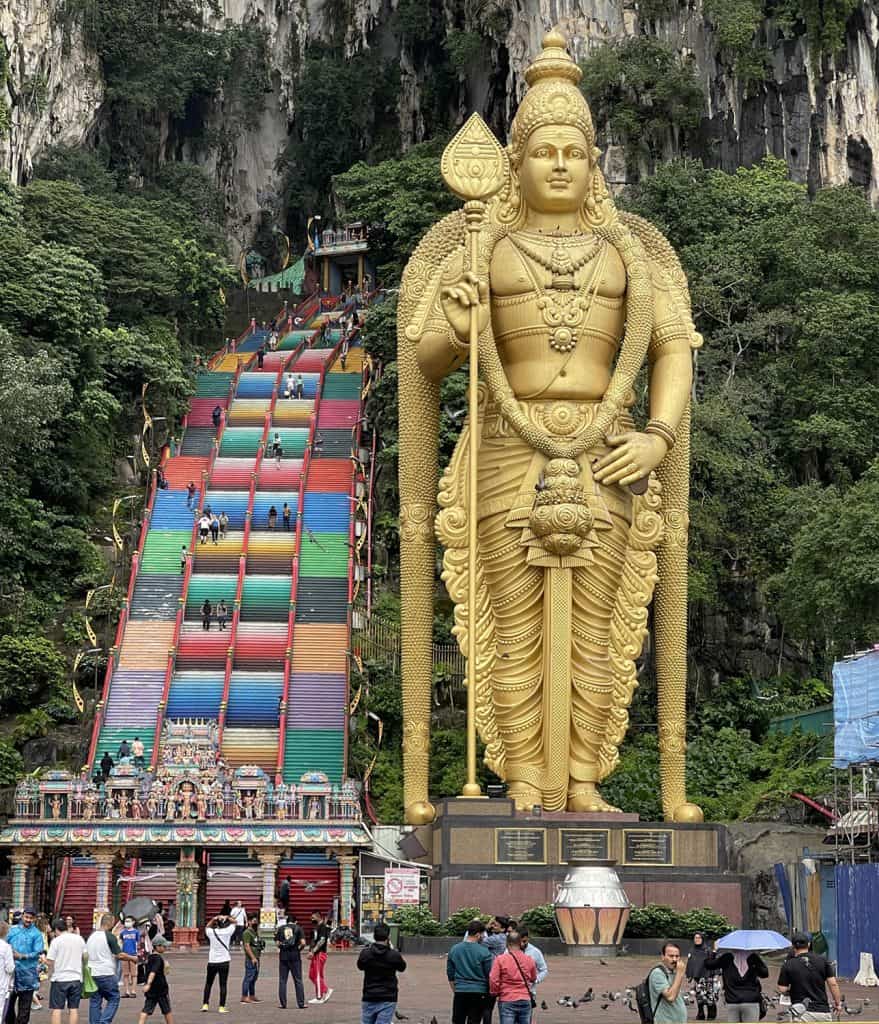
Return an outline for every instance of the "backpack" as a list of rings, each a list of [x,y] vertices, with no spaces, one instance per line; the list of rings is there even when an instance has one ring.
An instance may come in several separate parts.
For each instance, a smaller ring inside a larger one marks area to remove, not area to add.
[[[642,1024],[653,1024],[656,1010],[657,1010],[659,1003],[653,1004],[650,992],[650,981],[653,971],[657,969],[657,967],[652,968],[643,982],[637,985],[634,992],[635,1000],[641,1023]]]

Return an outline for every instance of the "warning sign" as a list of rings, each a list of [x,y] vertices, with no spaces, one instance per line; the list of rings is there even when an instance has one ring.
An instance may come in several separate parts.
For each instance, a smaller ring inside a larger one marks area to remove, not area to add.
[[[386,905],[418,905],[420,901],[420,870],[416,868],[386,868],[384,875],[384,901]]]

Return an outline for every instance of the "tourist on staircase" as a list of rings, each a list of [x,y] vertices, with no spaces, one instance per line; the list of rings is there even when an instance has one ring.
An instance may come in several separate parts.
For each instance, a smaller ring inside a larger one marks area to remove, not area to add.
[[[224,539],[225,541],[229,524],[229,516],[222,510],[219,516],[219,529],[220,539]]]
[[[268,529],[273,531],[276,527],[277,521],[277,509],[273,504],[268,511]]]
[[[195,483],[191,480],[187,486],[187,507],[191,510],[193,507],[197,489]]]
[[[222,419],[223,410],[220,404],[217,404],[212,411],[212,422],[215,430],[219,430]]]
[[[199,520],[199,532],[200,544],[204,545],[207,543],[208,535],[210,528],[210,517],[205,513],[203,513]]]
[[[283,524],[284,530],[289,532],[291,529],[291,510],[288,503],[285,501],[283,506],[282,513]]]
[[[219,629],[221,631],[225,631],[228,617],[228,610],[225,601],[221,599],[216,609]]]
[[[211,518],[210,527],[212,542],[215,546],[218,544],[220,528],[219,517],[214,513]]]
[[[210,600],[206,598],[202,607],[202,620],[203,630],[208,631],[210,630],[210,625],[213,609]]]
[[[219,1012],[224,1014],[229,1012],[226,1006],[228,979],[231,957],[230,951],[232,938],[235,932],[235,924],[230,918],[218,915],[207,924],[205,932],[209,942],[209,955],[203,997],[202,1012],[208,1012],[214,979],[219,979]]]
[[[184,544],[181,549],[181,555],[180,559],[181,569],[181,575],[185,574],[185,571],[189,554],[189,552],[186,545]]]
[[[143,743],[138,736],[135,736],[131,746],[134,763],[135,768],[142,770],[145,766],[145,748]]]

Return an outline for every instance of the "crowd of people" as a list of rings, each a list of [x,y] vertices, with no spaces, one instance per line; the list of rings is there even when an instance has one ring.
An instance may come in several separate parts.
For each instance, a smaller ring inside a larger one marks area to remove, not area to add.
[[[687,957],[683,957],[679,946],[670,941],[663,944],[661,961],[650,972],[645,985],[653,1020],[658,1024],[683,1024],[687,1019],[687,1005],[684,994],[686,982],[690,983],[697,1008],[697,1020],[716,1020],[721,998],[725,1005],[723,1020],[730,1022],[757,1022],[766,1016],[769,1002],[761,984],[770,976],[769,967],[757,951],[719,950],[716,943],[708,944],[701,933],[694,935],[693,949]],[[843,1008],[843,1000],[832,962],[810,949],[810,936],[796,931],[791,938],[791,951],[781,966],[777,981],[783,1019],[802,1021],[831,1021]]]

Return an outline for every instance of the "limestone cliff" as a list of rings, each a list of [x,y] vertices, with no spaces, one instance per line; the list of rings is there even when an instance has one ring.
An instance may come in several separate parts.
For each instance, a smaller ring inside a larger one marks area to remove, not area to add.
[[[814,185],[856,182],[879,201],[879,171],[873,156],[879,146],[879,22],[873,0],[865,0],[848,21],[845,49],[835,57],[815,61],[803,36],[786,38],[768,21],[761,30],[772,68],[763,82],[745,88],[718,54],[716,39],[699,1],[678,5],[676,15],[642,25],[633,0],[483,0],[496,14],[480,55],[459,78],[453,118],[476,106],[497,126],[508,124],[524,85],[522,73],[547,27],[557,23],[567,34],[576,57],[581,58],[603,42],[647,31],[672,44],[695,61],[706,99],[705,118],[692,151],[707,162],[728,169],[772,153],[787,160],[796,178]],[[342,39],[348,55],[372,47],[400,65],[398,108],[400,135],[404,146],[421,140],[425,131],[421,109],[432,68],[397,35],[393,16],[398,0],[222,0],[222,16],[214,22],[264,25],[269,37],[269,86],[264,109],[257,117],[238,110],[236,131],[225,132],[235,100],[218,94],[206,118],[220,144],[204,149],[168,130],[162,158],[199,161],[213,174],[227,196],[230,238],[244,245],[252,233],[259,210],[280,216],[278,159],[296,119],[298,81],[296,71],[310,42]],[[9,57],[5,99],[13,117],[9,137],[0,141],[3,165],[18,181],[26,178],[35,156],[48,145],[88,143],[102,114],[103,89],[97,57],[89,51],[76,20],[63,18],[62,0],[6,0],[0,10],[0,31]],[[610,178],[620,183],[634,175],[611,140],[604,158]],[[462,24],[463,0],[443,0],[442,14],[449,29]]]

